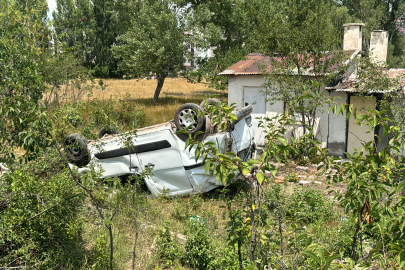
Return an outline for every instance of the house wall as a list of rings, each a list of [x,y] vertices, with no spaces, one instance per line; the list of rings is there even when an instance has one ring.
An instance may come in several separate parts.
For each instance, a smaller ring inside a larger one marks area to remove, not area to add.
[[[315,130],[317,139],[322,142],[322,147],[328,148],[329,154],[336,156],[342,156],[346,150],[346,116],[345,114],[338,116],[332,113],[328,114],[328,106],[324,105],[318,112],[316,116],[316,121]],[[244,106],[244,92],[254,89],[258,92],[266,81],[261,75],[240,75],[238,76],[229,76],[228,87],[228,104],[235,103],[238,109]],[[283,113],[284,111],[284,102],[279,101],[274,104],[267,103],[265,104],[266,112],[266,117],[272,118]],[[333,91],[329,93],[324,90],[326,95],[335,98],[335,103],[347,103],[347,96],[345,92],[337,92]],[[302,132],[299,127],[287,128],[286,138],[289,140],[292,135],[294,134],[299,136]],[[259,145],[265,144],[264,139],[257,135],[255,135],[256,141],[259,137],[261,139],[255,142]],[[263,129],[256,129],[256,133],[264,132]],[[263,95],[263,100],[257,100],[257,102],[264,102],[265,97]],[[257,121],[253,124],[257,125]],[[261,97],[261,95],[256,96]]]
[[[329,128],[328,137],[327,142],[328,142],[327,146],[329,154],[335,156],[342,156],[346,150],[346,125],[347,127],[346,113],[338,115],[331,112],[328,116]],[[344,103],[348,103],[347,96],[346,92],[338,92],[332,91],[329,95],[333,98],[335,103],[339,104]]]
[[[244,107],[243,100],[243,88],[246,87],[255,87],[260,88],[266,81],[263,76],[257,75],[251,75],[247,76],[229,76],[228,79],[228,104],[236,103],[237,108],[241,108]]]
[[[358,125],[354,116],[352,114],[349,119],[349,131],[347,145],[347,152],[353,155],[354,149],[363,149],[362,142],[365,143],[373,140],[374,132],[369,133],[369,128],[365,123]],[[366,113],[368,107],[373,110],[376,108],[376,97],[373,97],[370,99],[358,96],[350,96],[350,104],[358,108],[357,113],[358,115]]]
[[[372,140],[373,134],[368,134],[365,125],[361,126],[356,124],[352,115],[348,124],[345,113],[338,116],[332,112],[328,113],[328,105],[324,105],[318,111],[316,117],[315,131],[317,139],[322,143],[322,147],[327,148],[330,155],[339,156],[343,156],[346,151],[352,153],[354,148],[360,148],[361,146],[359,138],[364,141]],[[257,144],[260,146],[265,144],[263,129],[257,127],[259,121],[257,117],[266,117],[271,118],[279,115],[284,112],[284,101],[279,101],[274,104],[265,101],[265,96],[259,91],[267,81],[261,76],[257,75],[242,75],[238,76],[229,76],[228,104],[236,103],[237,108],[244,107],[246,101],[252,104],[254,108],[252,115],[254,119],[253,122],[254,136]],[[349,102],[357,107],[367,107],[370,105],[374,110],[376,102],[375,97],[370,100],[352,96]],[[333,98],[335,103],[340,104],[347,104],[349,100],[346,92],[334,91],[328,92],[324,90],[325,94]],[[300,136],[303,132],[302,128],[295,126],[287,129],[286,139],[290,139],[293,136]],[[255,112],[255,108],[260,108],[260,112]],[[351,132],[347,133],[347,126]]]
[[[265,143],[264,133],[263,128],[259,128],[258,125],[260,120],[256,118],[266,117],[271,118],[284,112],[284,103],[280,101],[273,104],[266,102],[265,94],[260,91],[266,82],[263,76],[249,75],[246,76],[229,76],[228,83],[228,104],[235,103],[237,108],[241,108],[245,106],[245,102],[252,104],[253,108],[252,116],[253,134],[255,142],[258,146],[263,146]],[[260,112],[256,110],[260,108]],[[262,110],[264,106],[265,110]]]

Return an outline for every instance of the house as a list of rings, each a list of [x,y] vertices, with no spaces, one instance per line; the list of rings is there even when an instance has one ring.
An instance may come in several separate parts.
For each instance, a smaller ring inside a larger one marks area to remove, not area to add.
[[[270,71],[277,55],[269,56],[258,54],[251,54],[244,60],[240,61],[223,71],[219,75],[228,76],[228,104],[236,103],[237,108],[243,107],[247,102],[253,105],[252,118],[267,117],[271,118],[284,113],[285,108],[283,100],[270,105],[263,94],[263,90],[267,82],[259,65]],[[376,108],[377,101],[383,95],[384,91],[374,91],[366,98],[355,95],[357,90],[353,87],[358,81],[356,60],[363,55],[362,48],[362,29],[365,24],[359,23],[344,24],[345,29],[343,51],[339,52],[345,56],[346,61],[331,67],[330,73],[339,68],[339,66],[345,65],[346,70],[343,76],[335,85],[322,87],[321,91],[334,98],[336,103],[352,104],[359,108]],[[374,135],[367,132],[369,127],[357,125],[353,115],[347,120],[345,114],[338,116],[328,111],[328,105],[325,104],[316,114],[315,129],[316,137],[328,151],[332,155],[343,156],[345,152],[353,153],[354,149],[362,148],[361,141],[371,141]],[[386,31],[372,31],[370,45],[370,58],[377,63],[384,63],[387,57],[388,35]],[[259,119],[253,121],[256,145],[263,146],[265,142],[263,129],[258,127]],[[405,70],[389,70],[388,74],[392,77],[403,74]],[[292,127],[287,137],[300,132]],[[380,149],[386,142],[385,138],[377,144]],[[381,135],[383,131],[377,129],[374,131]],[[307,75],[311,77],[311,71]]]
[[[188,44],[184,43],[187,48],[187,53],[185,61],[183,64],[183,68],[184,70],[189,69],[196,70],[198,69],[198,65],[196,59],[205,59],[209,60],[209,59],[214,57],[215,56],[214,51],[216,47],[203,48],[199,48],[194,45],[193,43]],[[194,36],[192,33],[184,32],[184,35],[192,37]],[[193,56],[191,60],[189,56]]]

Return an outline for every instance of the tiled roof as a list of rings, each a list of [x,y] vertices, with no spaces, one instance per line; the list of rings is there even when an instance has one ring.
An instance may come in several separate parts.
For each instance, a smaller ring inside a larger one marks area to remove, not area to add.
[[[340,81],[337,85],[326,87],[324,88],[327,90],[333,90],[339,92],[358,92],[362,91],[360,89],[363,85],[364,84],[359,84],[361,80],[355,79],[345,79],[347,80]],[[405,90],[405,69],[393,68],[382,72],[384,73],[388,73],[388,78],[394,79],[397,78],[399,79],[399,82],[404,90]],[[386,93],[393,92],[396,90],[394,89],[375,89],[373,90],[368,90],[367,93]],[[367,84],[365,81],[364,85]]]
[[[362,85],[358,85],[361,81],[357,79],[347,79],[340,82],[336,85],[335,86],[325,87],[326,90],[342,91],[347,92],[359,92]],[[405,69],[390,69],[385,71],[385,73],[388,73],[388,77],[392,79],[398,78],[401,85],[404,90],[405,84]],[[383,93],[392,92],[396,90],[394,89],[377,89],[373,90],[369,90],[366,92],[371,93]]]

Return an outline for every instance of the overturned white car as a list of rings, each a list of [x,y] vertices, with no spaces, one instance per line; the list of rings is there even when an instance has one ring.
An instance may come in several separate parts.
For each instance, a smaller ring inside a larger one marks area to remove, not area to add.
[[[184,129],[191,134],[201,131],[205,133],[197,136],[197,140],[212,141],[222,153],[232,151],[244,160],[250,158],[255,148],[252,137],[251,124],[252,120],[250,115],[252,111],[251,105],[233,112],[238,117],[226,131],[220,130],[217,124],[213,125],[209,116],[198,117],[198,112],[203,110],[201,106],[189,102],[179,107],[175,114],[175,119],[169,122],[136,130],[136,135],[129,132],[122,134],[107,134],[103,135],[105,131],[100,131],[99,140],[95,141],[88,141],[83,137],[77,134],[70,135],[64,139],[65,151],[72,167],[79,166],[78,173],[84,173],[92,167],[99,171],[103,178],[139,174],[144,168],[150,168],[152,175],[143,179],[154,197],[163,192],[169,195],[185,195],[195,193],[206,192],[222,185],[215,177],[205,172],[201,159],[196,161],[194,150],[185,149],[185,142],[188,138],[188,134],[175,134],[179,130]],[[124,141],[131,141],[130,146],[125,147]]]

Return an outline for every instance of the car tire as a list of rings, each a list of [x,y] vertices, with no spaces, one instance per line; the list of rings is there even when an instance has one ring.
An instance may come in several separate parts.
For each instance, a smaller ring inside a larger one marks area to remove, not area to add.
[[[111,124],[108,128],[102,127],[99,132],[98,137],[99,139],[106,135],[106,134],[110,135],[121,134],[121,131],[117,129],[112,125]]]
[[[189,134],[193,134],[201,130],[204,124],[204,117],[202,114],[199,118],[198,115],[199,113],[204,112],[202,108],[196,104],[192,103],[186,103],[179,107],[176,111],[174,116],[174,120],[177,130],[181,130],[186,129],[187,133]]]
[[[86,166],[90,161],[90,155],[87,146],[88,141],[82,136],[78,134],[71,134],[64,139],[64,147],[68,160],[72,163],[80,167]]]
[[[209,105],[214,105],[221,104],[221,101],[219,99],[215,98],[209,98],[201,102],[200,107],[204,109],[205,109],[205,104],[207,103]]]

